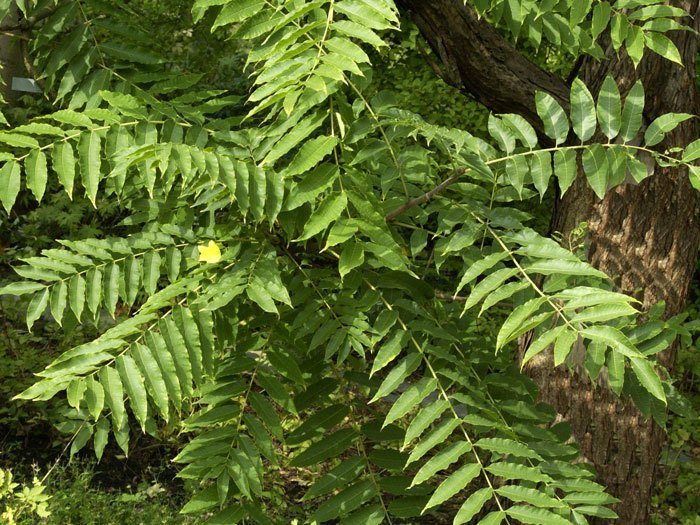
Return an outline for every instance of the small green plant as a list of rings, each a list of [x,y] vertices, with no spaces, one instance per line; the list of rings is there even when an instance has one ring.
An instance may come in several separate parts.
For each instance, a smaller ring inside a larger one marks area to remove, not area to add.
[[[157,476],[144,477],[140,482],[120,487],[112,487],[99,483],[98,477],[104,476],[96,464],[82,460],[76,460],[67,465],[57,464],[43,486],[52,496],[42,508],[43,515],[26,513],[16,516],[16,522],[1,521],[3,525],[10,523],[18,525],[36,525],[38,517],[44,525],[122,525],[126,523],[133,525],[185,525],[194,522],[178,513],[182,498],[181,489],[163,485],[157,480]]]
[[[35,476],[31,484],[22,485],[13,481],[12,470],[0,469],[0,518],[5,525],[15,525],[21,519],[29,515],[39,518],[48,518],[51,514],[48,507],[50,496],[44,492],[46,488],[41,480]]]

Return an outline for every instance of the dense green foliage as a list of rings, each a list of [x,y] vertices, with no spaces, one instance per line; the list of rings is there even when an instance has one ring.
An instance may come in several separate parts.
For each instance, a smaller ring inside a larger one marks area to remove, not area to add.
[[[11,253],[18,279],[0,289],[0,294],[23,297],[29,332],[48,315],[79,342],[50,362],[18,399],[53,402],[55,425],[70,437],[71,456],[90,443],[99,460],[111,441],[127,455],[135,435],[142,433],[183,445],[175,460],[194,493],[182,510],[216,523],[291,521],[373,523],[432,514],[453,516],[453,522],[586,523],[586,516],[614,517],[607,495],[551,408],[536,401],[536,388],[513,363],[517,338],[533,331],[525,362],[554,344],[555,362],[596,379],[604,374],[617,395],[631,396],[642,412],[664,424],[668,409],[682,411],[679,395],[653,357],[678,336],[691,343],[685,316],[662,321],[663,305],[641,316],[637,300],[614,291],[610,278],[584,261],[580,238],[551,240],[538,233],[531,213],[556,185],[565,193],[581,168],[599,198],[616,185],[654,175],[648,165],[689,165],[692,182],[700,186],[700,140],[679,151],[657,151],[664,136],[693,115],[668,114],[641,130],[645,87],[638,83],[622,101],[615,79],[609,76],[596,100],[581,81],[573,81],[569,114],[548,93],[537,94],[537,109],[552,147],[541,146],[533,127],[518,115],[490,115],[482,110],[436,116],[409,105],[410,80],[397,81],[372,69],[415,51],[411,38],[401,39],[399,13],[389,0],[197,0],[191,8],[197,34],[209,51],[183,58],[175,36],[149,33],[147,20],[122,2],[48,0],[18,3],[27,16],[49,12],[33,30],[29,52],[52,107],[25,113],[7,111],[7,130],[0,132],[0,199],[9,225],[16,206],[66,210],[63,240],[27,225],[14,234],[33,238],[41,253]],[[610,25],[616,50],[624,47],[637,63],[645,51],[678,61],[677,50],[664,35],[685,14],[653,1],[605,2],[472,2],[493,24],[527,40],[533,54],[555,47],[559,56],[603,55],[595,38]],[[241,54],[250,78],[229,79],[220,69],[197,66],[214,62],[238,73]]]
[[[123,490],[105,489],[97,490],[95,480],[99,473],[93,471],[89,465],[78,462],[70,467],[55,470],[47,480],[47,491],[50,495],[49,506],[50,515],[42,522],[59,525],[79,525],[91,523],[103,525],[120,525],[126,523],[137,525],[182,525],[194,523],[193,519],[178,514],[178,510],[182,503],[180,498],[152,477],[134,486],[128,486]],[[34,516],[25,515],[17,523],[21,525],[31,525],[37,522]]]

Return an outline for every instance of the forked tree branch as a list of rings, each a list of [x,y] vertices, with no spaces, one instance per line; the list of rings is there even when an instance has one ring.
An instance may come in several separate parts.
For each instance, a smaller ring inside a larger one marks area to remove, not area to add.
[[[564,80],[544,70],[529,60],[520,53],[485,20],[479,18],[473,8],[462,0],[398,0],[398,4],[406,9],[435,53],[441,60],[450,79],[455,79],[460,89],[470,95],[495,113],[518,113],[527,119],[535,128],[540,136],[544,137],[543,126],[535,110],[535,91],[544,91],[555,97],[568,112],[569,88]]]

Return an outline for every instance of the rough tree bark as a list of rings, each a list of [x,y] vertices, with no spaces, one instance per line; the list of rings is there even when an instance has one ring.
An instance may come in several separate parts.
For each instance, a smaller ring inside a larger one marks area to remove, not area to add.
[[[547,92],[559,100],[563,107],[568,108],[569,88],[563,80],[537,66],[515,50],[487,21],[478,18],[473,9],[459,0],[437,0],[428,2],[419,0],[399,0],[398,4],[407,9],[424,37],[443,64],[442,78],[497,113],[517,113],[528,119],[540,134],[544,136],[542,124],[535,110],[534,99],[536,90]]]
[[[656,173],[641,184],[623,184],[599,201],[581,177],[558,204],[552,223],[554,231],[567,233],[583,221],[588,223],[589,260],[612,277],[621,290],[637,295],[648,306],[660,300],[666,301],[668,316],[681,312],[684,308],[700,244],[700,194],[691,188],[685,170],[657,169]],[[568,420],[585,456],[596,466],[600,482],[623,501],[615,507],[620,517],[619,524],[642,525],[649,522],[649,508],[656,468],[664,440],[664,430],[643,418],[631,403],[618,400],[608,388],[594,388],[583,375],[571,376],[565,369],[554,369],[550,356],[543,354],[541,358],[531,361],[527,371],[539,385],[542,399],[552,404],[561,415]],[[461,0],[401,0],[433,50],[442,59],[449,81],[496,112],[519,112],[541,131],[541,126],[534,110],[534,90],[546,90],[567,106],[569,89],[564,81],[544,71],[523,57],[484,20],[479,20],[473,10]],[[619,81],[623,95],[639,77],[647,90],[645,117],[647,123],[662,114],[670,112],[700,113],[700,100],[695,85],[695,68],[699,39],[692,32],[669,32],[680,50],[685,66],[681,67],[648,52],[636,72],[623,53],[618,59],[604,36],[602,44],[609,59],[601,62],[585,58],[579,74],[595,94],[606,74],[610,73]],[[687,145],[700,135],[699,119],[692,119],[668,136],[660,148]],[[673,2],[695,16],[696,29],[700,29],[699,0],[678,0]],[[675,350],[669,349],[660,356],[663,364],[672,369],[675,359]]]
[[[578,183],[562,199],[553,222],[554,230],[566,233],[582,221],[588,222],[589,260],[612,277],[620,290],[637,295],[647,307],[663,299],[667,306],[666,315],[671,316],[683,311],[694,271],[700,242],[700,194],[691,187],[685,170],[657,169],[655,174],[640,185],[624,184],[611,192],[600,202],[586,184]],[[649,507],[658,462],[664,442],[664,431],[652,422],[644,420],[631,402],[621,402],[606,388],[594,388],[581,376],[571,377],[552,367],[552,362],[545,357],[530,368],[530,373],[540,385],[543,398],[554,406],[562,416],[569,420],[585,455],[596,465],[599,475],[611,492],[623,500],[617,507],[621,523],[642,524],[649,522]],[[660,115],[669,112],[700,113],[700,102],[695,85],[695,61],[698,51],[698,37],[688,32],[676,32],[673,38],[682,54],[685,67],[680,67],[656,55],[648,54],[635,72],[629,60],[623,56],[601,64],[586,59],[580,75],[593,92],[598,90],[608,71],[621,83],[621,91],[626,92],[638,77],[647,88],[645,119],[648,123]],[[687,145],[700,136],[700,125],[693,118],[667,137],[661,149]],[[695,16],[696,30],[700,28],[698,0],[673,2]],[[672,370],[675,360],[675,347],[658,356],[665,366]],[[614,56],[610,46],[608,56]]]

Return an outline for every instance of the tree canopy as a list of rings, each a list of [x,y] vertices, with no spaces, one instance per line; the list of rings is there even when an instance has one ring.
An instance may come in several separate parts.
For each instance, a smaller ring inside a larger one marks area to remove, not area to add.
[[[99,459],[111,439],[127,454],[133,434],[184,435],[187,443],[175,458],[182,476],[200,487],[182,511],[213,516],[206,523],[271,522],[269,480],[290,470],[306,473],[305,521],[380,524],[448,511],[453,523],[576,523],[615,518],[616,501],[584,460],[567,424],[537,397],[537,387],[521,370],[540,353],[553,352],[553,367],[563,367],[633,402],[643,415],[663,424],[667,410],[682,410],[683,404],[657,355],[679,337],[687,340],[697,325],[684,315],[665,316],[663,304],[650,307],[586,259],[585,227],[551,237],[533,213],[583,181],[600,201],[621,186],[636,186],[670,168],[700,190],[700,140],[667,148],[667,138],[697,115],[670,111],[645,121],[645,106],[654,87],[639,80],[621,89],[620,79],[609,73],[595,90],[578,77],[578,57],[606,61],[612,55],[628,57],[634,70],[651,54],[681,65],[681,53],[668,34],[692,31],[687,10],[656,0],[435,2],[441,17],[463,17],[464,39],[473,38],[499,60],[503,71],[486,71],[495,63],[472,64],[470,80],[426,12],[405,0],[195,0],[191,7],[192,27],[209,29],[224,53],[245,58],[244,77],[233,79],[173,60],[130,2],[91,0],[3,0],[6,31],[24,30],[29,68],[51,108],[31,115],[6,108],[0,133],[0,197],[3,227],[10,227],[15,206],[42,207],[49,193],[61,191],[96,208],[113,207],[117,222],[107,235],[63,240],[14,264],[17,279],[0,288],[0,294],[24,296],[28,330],[47,314],[67,331],[85,323],[98,326],[100,335],[61,354],[18,399],[40,401],[61,399],[60,427],[71,437],[71,455],[90,445]],[[489,108],[485,129],[467,122],[441,126],[407,107],[390,86],[377,84],[383,57],[416,36],[410,11],[436,53],[427,57],[446,81],[473,93]],[[534,72],[530,59],[544,54],[573,65],[569,83],[544,65]],[[519,55],[505,54],[506,46],[523,50]]]

